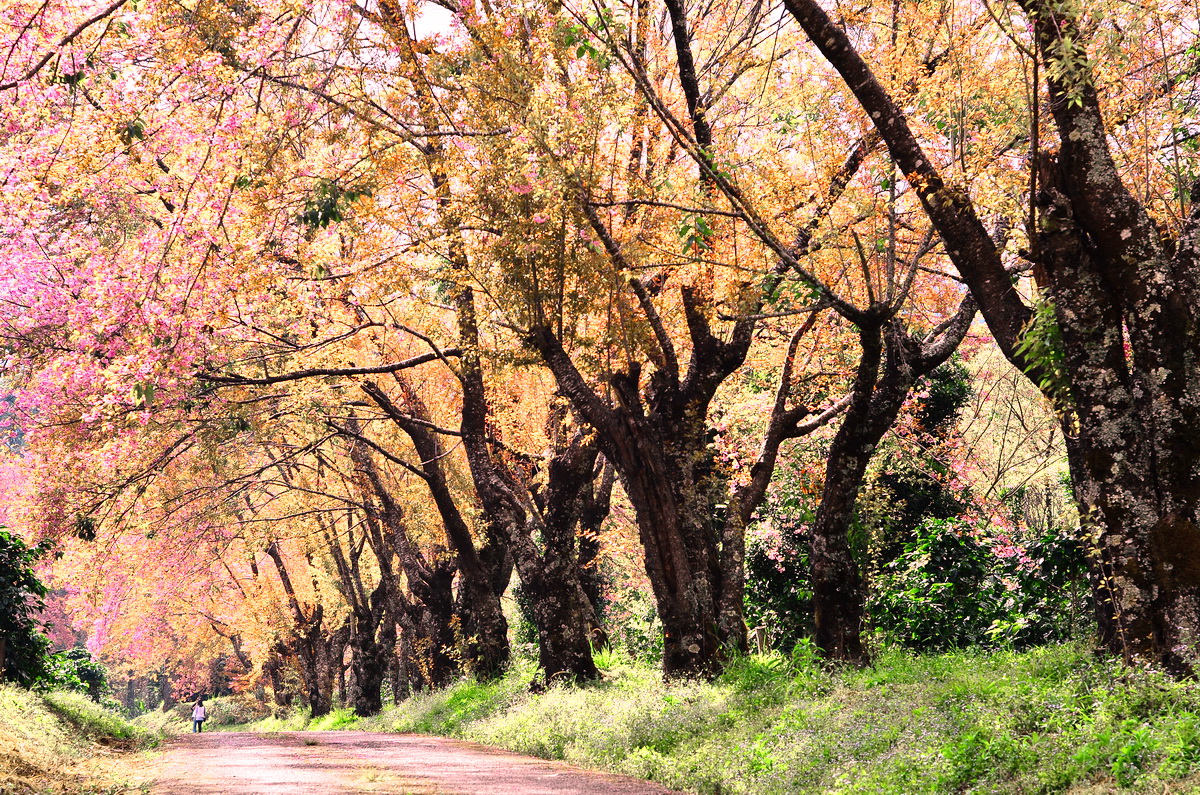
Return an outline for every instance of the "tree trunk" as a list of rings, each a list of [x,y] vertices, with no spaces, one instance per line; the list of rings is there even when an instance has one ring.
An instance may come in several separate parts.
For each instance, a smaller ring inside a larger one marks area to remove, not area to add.
[[[599,673],[592,658],[592,633],[598,622],[594,609],[584,590],[576,549],[577,529],[584,506],[584,492],[594,480],[597,451],[589,429],[577,429],[568,440],[557,439],[555,453],[547,465],[545,485],[536,493],[536,502],[524,516],[523,533],[513,539],[510,545],[524,592],[530,603],[538,635],[539,665],[549,682],[555,678],[585,681],[599,678]],[[551,426],[562,426],[566,412],[551,412]],[[534,534],[541,534],[541,545],[535,544]]]
[[[423,665],[414,646],[414,642],[420,637],[410,623],[406,621],[402,626],[397,654],[409,689],[415,693],[428,691],[432,689],[427,674],[427,666]]]
[[[399,625],[393,625],[392,633],[396,640],[391,650],[389,659],[388,674],[391,690],[393,704],[397,704],[409,698],[412,692],[403,650],[402,629]]]
[[[159,688],[159,693],[162,711],[166,712],[173,708],[177,702],[175,695],[171,686],[170,678],[167,672],[163,670],[160,675]]]
[[[1101,612],[1102,631],[1108,648],[1126,659],[1151,659],[1183,674],[1193,671],[1200,638],[1200,370],[1200,204],[1194,203],[1176,240],[1167,240],[1144,206],[1126,187],[1112,156],[1092,66],[1080,43],[1089,40],[1080,26],[1080,5],[1039,0],[1019,0],[1036,38],[1060,149],[1056,161],[1039,168],[1039,228],[1027,230],[1035,246],[1030,256],[1052,302],[1056,323],[1033,318],[965,194],[951,192],[909,128],[905,115],[875,77],[842,28],[834,24],[815,0],[784,0],[788,10],[839,73],[869,115],[898,167],[908,176],[1005,355],[1073,417],[1078,446],[1071,463],[1080,511],[1094,538],[1098,554],[1097,603],[1111,603],[1111,614]],[[1061,335],[1061,368],[1052,360],[1057,343],[1051,331]]]
[[[1060,419],[1074,495],[1081,519],[1079,542],[1088,553],[1088,582],[1092,592],[1099,647],[1108,649],[1117,648],[1119,643],[1116,613],[1108,584],[1108,573],[1112,567],[1112,561],[1101,553],[1101,548],[1083,518],[1094,514],[1096,507],[1085,504],[1085,500],[1098,491],[1090,481],[1083,444],[1079,437],[1076,420],[1072,414],[1064,412]]]
[[[664,630],[664,675],[669,677],[712,676],[720,672],[727,653],[745,646],[744,623],[739,623],[727,632],[719,624],[723,587],[741,582],[722,569],[719,555],[723,510],[718,504],[725,501],[727,486],[716,473],[701,411],[662,412],[653,419],[621,415],[622,427],[606,455],[613,461],[635,512],[648,575]]]
[[[1161,388],[1146,383],[1156,377],[1140,371],[1137,348],[1131,362],[1125,350],[1140,341],[1121,332],[1132,323],[1120,292],[1113,295],[1100,278],[1100,256],[1078,224],[1060,163],[1047,155],[1040,171],[1045,191],[1042,228],[1039,238],[1039,272],[1052,298],[1063,349],[1066,381],[1055,386],[1064,392],[1058,398],[1069,407],[1068,420],[1074,454],[1070,457],[1076,498],[1094,550],[1097,570],[1094,579],[1103,645],[1130,661],[1136,657],[1157,658],[1177,674],[1191,671],[1200,634],[1200,531],[1196,526],[1196,490],[1191,478],[1178,479],[1176,466],[1159,466],[1158,457],[1188,453],[1171,449],[1172,440],[1147,399]],[[1180,396],[1162,396],[1179,406],[1187,404]]]
[[[382,580],[372,595],[370,609],[356,612],[352,617],[352,627],[350,635],[352,682],[348,700],[356,715],[367,716],[378,714],[383,708],[382,690],[395,645],[395,625],[386,609],[386,586]]]
[[[673,346],[664,332],[658,334],[662,367],[651,375],[643,396],[640,365],[609,378],[615,400],[603,400],[585,381],[549,327],[534,328],[528,339],[554,374],[561,391],[596,431],[597,443],[618,474],[635,512],[646,568],[664,630],[663,668],[665,677],[712,676],[720,672],[729,654],[746,650],[746,627],[742,617],[744,581],[744,528],[765,493],[782,440],[801,434],[798,423],[809,411],[785,408],[789,390],[782,383],[750,489],[734,488],[716,465],[707,419],[708,407],[720,384],[743,363],[755,323],[751,320],[738,320],[728,342],[715,338],[693,292],[685,288],[682,292],[694,349],[686,377],[681,380]],[[635,289],[657,330],[662,328],[643,286]],[[615,245],[605,242],[616,258]],[[599,234],[604,226],[592,224]]]
[[[282,656],[284,648],[278,647],[272,649],[263,665],[263,670],[267,675],[271,685],[273,702],[278,707],[282,708],[291,707],[293,700],[293,695],[284,683],[284,660]]]
[[[851,550],[848,533],[858,492],[876,445],[895,417],[909,384],[904,384],[898,403],[889,395],[885,406],[874,400],[883,354],[882,330],[877,326],[860,330],[861,356],[849,410],[833,441],[828,455],[820,503],[810,531],[810,564],[813,594],[813,613],[816,645],[831,659],[858,664],[868,663],[868,655],[861,642],[864,596],[863,579]],[[877,421],[872,408],[879,412],[890,410],[887,425]]]
[[[430,428],[429,412],[412,386],[402,378],[396,377],[404,402],[398,407],[379,386],[371,382],[364,383],[362,389],[410,438],[422,462],[421,467],[431,495],[442,519],[449,545],[455,554],[459,579],[455,611],[460,621],[460,644],[473,673],[484,678],[496,677],[507,667],[510,653],[507,635],[507,623],[500,604],[500,596],[506,586],[512,560],[501,541],[493,538],[483,550],[477,548],[470,529],[453,495],[444,466],[447,451]]]
[[[828,658],[861,666],[870,660],[861,640],[865,595],[863,578],[848,541],[858,493],[869,464],[881,440],[894,423],[915,379],[899,328],[882,329],[877,327],[860,329],[861,357],[849,409],[830,447],[819,506],[810,531],[810,555],[816,644]],[[883,360],[886,334],[886,365]],[[881,365],[886,373],[880,379]]]
[[[324,622],[324,605],[318,604],[308,609],[300,603],[277,543],[273,541],[266,548],[267,555],[273,562],[288,600],[294,623],[293,634],[284,644],[298,665],[304,695],[311,709],[312,717],[327,715],[332,706],[334,677],[341,668],[341,660],[349,630],[349,624],[334,632],[327,634]],[[335,667],[335,651],[337,656]]]
[[[584,492],[578,534],[578,550],[576,566],[583,591],[590,604],[597,622],[591,631],[591,641],[594,649],[607,645],[608,636],[603,627],[605,613],[603,600],[604,580],[599,564],[600,545],[599,534],[610,511],[612,490],[615,479],[615,472],[608,460],[603,460],[598,478],[594,477]]]

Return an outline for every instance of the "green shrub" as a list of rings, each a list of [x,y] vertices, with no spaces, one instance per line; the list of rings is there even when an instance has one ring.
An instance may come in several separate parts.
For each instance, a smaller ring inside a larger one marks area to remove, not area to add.
[[[70,691],[84,694],[93,701],[112,711],[116,711],[121,708],[119,703],[112,697],[106,667],[92,657],[91,653],[85,648],[78,647],[52,654],[47,657],[45,673],[37,684],[40,689]]]
[[[231,726],[251,723],[272,716],[272,710],[269,705],[246,693],[212,698],[205,701],[207,718],[204,727]],[[190,722],[191,704],[182,705],[181,718]]]
[[[43,599],[48,591],[33,569],[34,563],[44,550],[38,547],[31,548],[18,536],[0,525],[0,638],[5,641],[0,653],[0,682],[8,681],[27,687],[33,686],[46,677],[50,642],[37,618],[44,605]]]
[[[358,720],[352,709],[347,708],[333,710],[325,715],[315,719],[310,720],[304,729],[314,731],[330,731],[348,728]]]
[[[972,646],[1010,646],[1021,648],[1071,639],[1081,632],[1090,612],[1090,602],[1083,600],[1086,560],[1078,543],[1054,530],[1026,544],[1024,555],[1017,555],[1015,549],[1000,549],[975,535],[969,527],[955,520],[929,520],[920,524],[912,541],[904,545],[903,551],[875,577],[867,607],[872,623],[886,638],[917,650],[942,650]]]

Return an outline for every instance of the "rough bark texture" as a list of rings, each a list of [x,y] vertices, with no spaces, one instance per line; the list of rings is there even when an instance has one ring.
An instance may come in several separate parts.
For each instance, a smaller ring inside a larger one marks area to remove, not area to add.
[[[584,380],[553,331],[545,326],[532,329],[527,342],[538,351],[555,376],[563,394],[596,431],[597,444],[618,474],[636,515],[647,570],[664,630],[664,672],[665,676],[715,675],[729,651],[746,649],[745,626],[741,613],[743,584],[740,523],[726,524],[724,514],[730,499],[730,487],[716,471],[709,448],[708,407],[719,385],[744,362],[755,322],[739,320],[728,342],[714,336],[692,292],[684,291],[693,350],[688,372],[682,379],[666,334],[659,334],[663,366],[652,375],[643,395],[640,366],[611,377],[616,399],[612,403],[602,400]]]
[[[585,573],[580,563],[577,539],[581,539],[586,512],[595,532],[607,511],[607,495],[602,485],[598,496],[592,485],[599,472],[596,466],[598,450],[590,428],[565,428],[567,411],[552,413],[554,452],[546,468],[546,485],[533,493],[537,509],[533,532],[515,546],[522,585],[531,603],[539,634],[539,662],[548,679],[567,677],[579,681],[599,678],[599,673],[592,659],[593,641],[600,626],[595,604],[585,589]],[[530,543],[535,535],[541,536],[540,549]]]
[[[1031,312],[1020,300],[965,191],[949,191],[912,134],[900,109],[879,83],[844,33],[814,0],[784,0],[788,10],[839,73],[873,121],[893,159],[913,183],[948,252],[976,298],[992,332],[1010,360],[1069,410],[1068,430],[1075,434],[1070,455],[1076,495],[1086,525],[1093,533],[1097,555],[1096,585],[1104,645],[1127,659],[1153,659],[1182,674],[1193,670],[1200,641],[1200,358],[1200,211],[1194,206],[1178,239],[1168,241],[1123,181],[1110,151],[1106,129],[1074,5],[1038,0],[1019,0],[1035,31],[1061,151],[1042,170],[1040,227],[1030,233],[1037,240],[1036,267],[1053,304],[1066,365],[1059,384],[1043,363],[1019,350]]]
[[[545,467],[546,484],[536,487],[539,466],[527,462],[525,467],[513,467],[496,443],[498,432],[490,426],[490,414],[473,291],[468,284],[460,284],[455,297],[460,345],[463,349],[458,376],[463,389],[461,436],[489,539],[495,539],[488,547],[506,554],[504,561],[494,560],[493,576],[505,564],[503,579],[493,581],[500,594],[507,585],[508,573],[515,565],[524,593],[530,602],[539,640],[539,665],[548,679],[555,677],[583,681],[600,676],[592,660],[591,631],[599,622],[583,588],[574,541],[581,513],[583,493],[593,480],[597,448],[588,431],[579,429],[563,434],[566,412],[552,412],[550,434],[555,449]]]
[[[1074,215],[1074,203],[1066,194],[1062,164],[1047,155],[1042,170],[1042,223],[1039,238],[1039,274],[1054,305],[1068,374],[1068,415],[1075,491],[1095,548],[1095,584],[1103,644],[1125,657],[1155,657],[1181,673],[1192,668],[1197,639],[1200,533],[1196,533],[1193,476],[1175,469],[1190,453],[1171,447],[1171,426],[1186,412],[1187,396],[1165,394],[1173,379],[1159,377],[1169,369],[1160,360],[1150,373],[1137,363],[1140,347],[1135,341],[1124,289],[1107,290],[1097,261],[1102,257]],[[1163,455],[1174,459],[1163,466],[1158,462]],[[1187,323],[1177,327],[1186,338]]]
[[[968,297],[948,324],[923,340],[907,331],[895,317],[871,323],[866,316],[860,322],[861,358],[851,393],[848,411],[830,447],[820,503],[810,531],[810,551],[816,644],[830,659],[864,665],[870,660],[861,640],[865,595],[862,576],[852,554],[848,536],[857,497],[870,462],[884,435],[892,428],[916,381],[946,361],[962,340],[975,314],[975,303]]]
[[[290,707],[293,702],[294,696],[291,690],[285,686],[284,679],[285,657],[288,649],[282,644],[278,644],[271,649],[263,666],[263,670],[267,675],[271,685],[273,701],[277,707]]]
[[[597,648],[607,645],[607,633],[603,630],[602,622],[604,614],[602,596],[604,584],[599,565],[599,532],[610,512],[612,491],[615,479],[615,471],[607,461],[601,458],[598,471],[584,489],[581,498],[583,502],[577,535],[578,543],[577,566],[582,589],[592,606],[592,611],[598,623],[591,629],[592,645]]]
[[[357,715],[366,716],[377,714],[382,710],[382,687],[387,676],[395,641],[395,624],[386,619],[386,611],[380,608],[379,613],[384,614],[384,618],[376,619],[373,613],[363,616],[355,615],[352,621],[349,644],[351,651],[351,668],[354,673],[353,684],[350,688],[349,702]],[[384,595],[378,591],[378,601],[382,603]]]

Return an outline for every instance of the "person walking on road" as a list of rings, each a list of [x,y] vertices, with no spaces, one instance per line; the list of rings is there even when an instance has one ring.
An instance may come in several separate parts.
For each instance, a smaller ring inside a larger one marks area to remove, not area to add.
[[[202,733],[202,727],[206,717],[206,711],[203,700],[203,696],[198,696],[193,705],[192,713],[193,727],[193,733]]]

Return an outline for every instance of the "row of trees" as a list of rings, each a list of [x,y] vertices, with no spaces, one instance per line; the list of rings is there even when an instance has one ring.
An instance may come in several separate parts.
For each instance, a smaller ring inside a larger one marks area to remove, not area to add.
[[[863,663],[863,577],[849,541],[858,496],[873,457],[925,377],[950,358],[980,313],[1001,350],[1058,408],[1079,509],[1097,552],[1091,574],[1103,642],[1113,652],[1190,671],[1200,613],[1197,597],[1196,219],[1186,184],[1195,165],[1191,118],[1196,72],[1186,10],[1165,2],[1140,11],[1028,0],[1013,6],[870,3],[834,19],[815,1],[704,7],[671,0],[604,5],[351,2],[78,4],[18,4],[6,17],[3,288],[8,368],[43,532],[102,543],[97,631],[111,637],[121,609],[143,604],[130,647],[209,628],[255,676],[276,677],[293,665],[315,713],[328,709],[332,681],[349,647],[357,710],[374,712],[397,644],[409,672],[434,687],[465,669],[486,677],[505,667],[510,651],[502,598],[515,575],[537,631],[540,663],[548,675],[594,678],[591,648],[601,631],[596,537],[616,501],[628,507],[663,631],[666,675],[711,674],[747,643],[744,615],[746,530],[765,499],[784,444],[827,427],[819,505],[807,533],[815,641],[830,658]],[[733,430],[719,416],[735,395],[758,403],[752,420]]]

